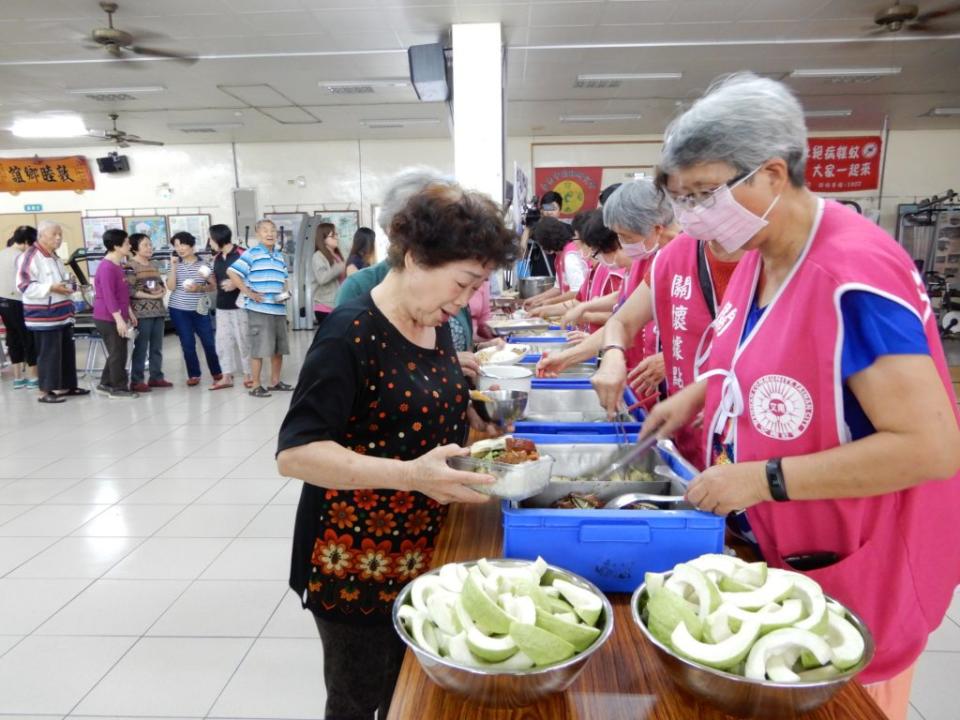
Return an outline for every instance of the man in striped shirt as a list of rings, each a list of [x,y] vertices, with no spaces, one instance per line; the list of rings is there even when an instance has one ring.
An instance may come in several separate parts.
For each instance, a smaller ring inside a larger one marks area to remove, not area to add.
[[[40,395],[39,401],[43,403],[64,403],[62,395],[71,396],[88,395],[90,390],[78,388],[75,349],[73,337],[74,311],[72,300],[73,284],[61,260],[56,253],[62,242],[62,229],[58,224],[47,220],[39,222],[36,240],[18,260],[17,285],[23,297],[25,325],[33,332],[37,348],[37,360]]]
[[[288,273],[284,256],[277,248],[277,228],[271,220],[259,220],[255,228],[259,243],[240,256],[227,270],[228,275],[233,279],[245,299],[250,347],[251,370],[255,387],[248,393],[255,397],[270,397],[270,391],[291,391],[293,387],[281,381],[282,356],[289,353],[286,307]],[[271,362],[270,384],[266,389],[260,382],[263,360],[269,357]]]

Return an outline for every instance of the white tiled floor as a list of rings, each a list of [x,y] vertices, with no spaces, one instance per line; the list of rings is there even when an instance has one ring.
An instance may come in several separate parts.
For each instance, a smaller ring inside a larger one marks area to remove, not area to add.
[[[0,718],[104,718],[226,718],[309,719],[322,717],[324,698],[322,652],[313,621],[286,586],[293,522],[301,484],[278,476],[273,462],[276,434],[290,395],[256,401],[239,389],[215,392],[185,387],[178,345],[170,336],[166,340],[167,375],[178,387],[125,402],[91,395],[59,406],[42,406],[26,391],[13,392],[6,377],[0,388]],[[960,672],[960,593],[941,627],[933,634],[917,669],[909,720],[957,720],[955,688]],[[293,334],[294,358],[302,357],[311,339],[304,333]],[[292,361],[283,376],[294,382],[299,361]]]
[[[215,392],[185,386],[178,344],[166,338],[167,375],[178,386],[124,402],[93,395],[56,406],[41,406],[27,391],[12,391],[7,376],[0,385],[0,718],[58,718],[321,718],[325,699],[322,651],[313,621],[287,587],[292,527],[301,483],[278,477],[273,459],[277,432],[291,396],[279,393],[269,400],[250,399],[242,388]],[[311,339],[304,333],[294,335],[295,358],[302,356]],[[293,384],[299,367],[292,361],[283,376]]]

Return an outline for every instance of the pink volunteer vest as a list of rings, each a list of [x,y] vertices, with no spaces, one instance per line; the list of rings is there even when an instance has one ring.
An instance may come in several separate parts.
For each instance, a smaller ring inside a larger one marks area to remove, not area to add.
[[[626,352],[627,368],[631,369],[637,366],[644,358],[657,353],[657,336],[655,324],[652,320],[637,333]],[[641,283],[654,258],[645,258],[638,260],[634,260],[627,273],[620,287],[618,299],[616,308],[619,308]]]
[[[651,292],[653,300],[654,318],[663,351],[668,395],[673,395],[695,381],[695,360],[700,341],[712,321],[711,315],[699,281],[698,270],[699,241],[682,232],[663,248],[654,259],[651,275]],[[687,426],[677,433],[674,439],[683,456],[702,469],[703,430]],[[719,305],[718,299],[714,297],[714,308]]]
[[[612,269],[598,262],[594,267],[588,283],[584,283],[579,292],[577,298],[580,302],[585,302],[608,295],[614,292],[618,292],[623,280],[625,271],[620,268]],[[590,324],[588,332],[593,333],[603,325]]]
[[[570,288],[564,273],[566,257],[571,254],[580,255],[580,252],[575,241],[571,241],[565,245],[561,252],[556,257],[554,263],[558,286],[562,294],[568,292]]]
[[[736,462],[809,454],[833,448],[848,440],[842,401],[840,299],[847,290],[869,290],[906,306],[923,321],[930,352],[952,401],[954,396],[936,324],[920,278],[907,254],[881,229],[839,203],[819,201],[823,212],[812,238],[785,283],[746,342],[737,348],[762,266],[758,252],[747,253],[735,271],[715,324],[716,333],[709,368],[729,369],[729,374],[709,378],[705,414],[708,437],[726,413],[736,417],[734,442]],[[832,551],[843,559],[834,565],[807,573],[831,595],[860,613],[875,637],[877,648],[875,659],[859,678],[864,684],[889,679],[910,666],[924,649],[928,634],[940,624],[960,577],[960,525],[955,514],[960,505],[960,474],[948,480],[928,482],[902,491],[869,498],[761,503],[746,511],[767,563],[786,568],[783,557],[805,552]]]

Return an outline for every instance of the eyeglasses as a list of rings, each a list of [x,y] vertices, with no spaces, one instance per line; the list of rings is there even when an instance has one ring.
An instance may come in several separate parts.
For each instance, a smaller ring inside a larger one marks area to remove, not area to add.
[[[724,187],[729,187],[731,188],[749,177],[759,170],[759,168],[749,171],[738,174],[724,183],[710,190],[697,192],[681,196],[677,196],[667,192],[667,195],[671,202],[677,209],[690,211],[698,207],[705,208],[710,208],[715,204],[717,193]]]

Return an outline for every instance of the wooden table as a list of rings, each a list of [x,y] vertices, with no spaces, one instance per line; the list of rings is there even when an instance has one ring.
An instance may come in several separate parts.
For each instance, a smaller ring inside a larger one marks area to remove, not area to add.
[[[515,710],[486,708],[443,690],[428,679],[411,652],[407,652],[393,698],[388,720],[637,720],[724,720],[730,717],[677,688],[665,673],[653,648],[634,625],[630,613],[630,595],[610,594],[614,609],[615,627],[612,636],[588,663],[582,673],[566,692],[552,696],[533,706]],[[498,503],[490,502],[483,505],[453,505],[440,537],[433,564],[500,556],[502,528]],[[849,684],[818,711],[802,716],[807,720],[886,720],[884,716],[860,685],[854,682]],[[790,720],[782,717],[770,720]]]

